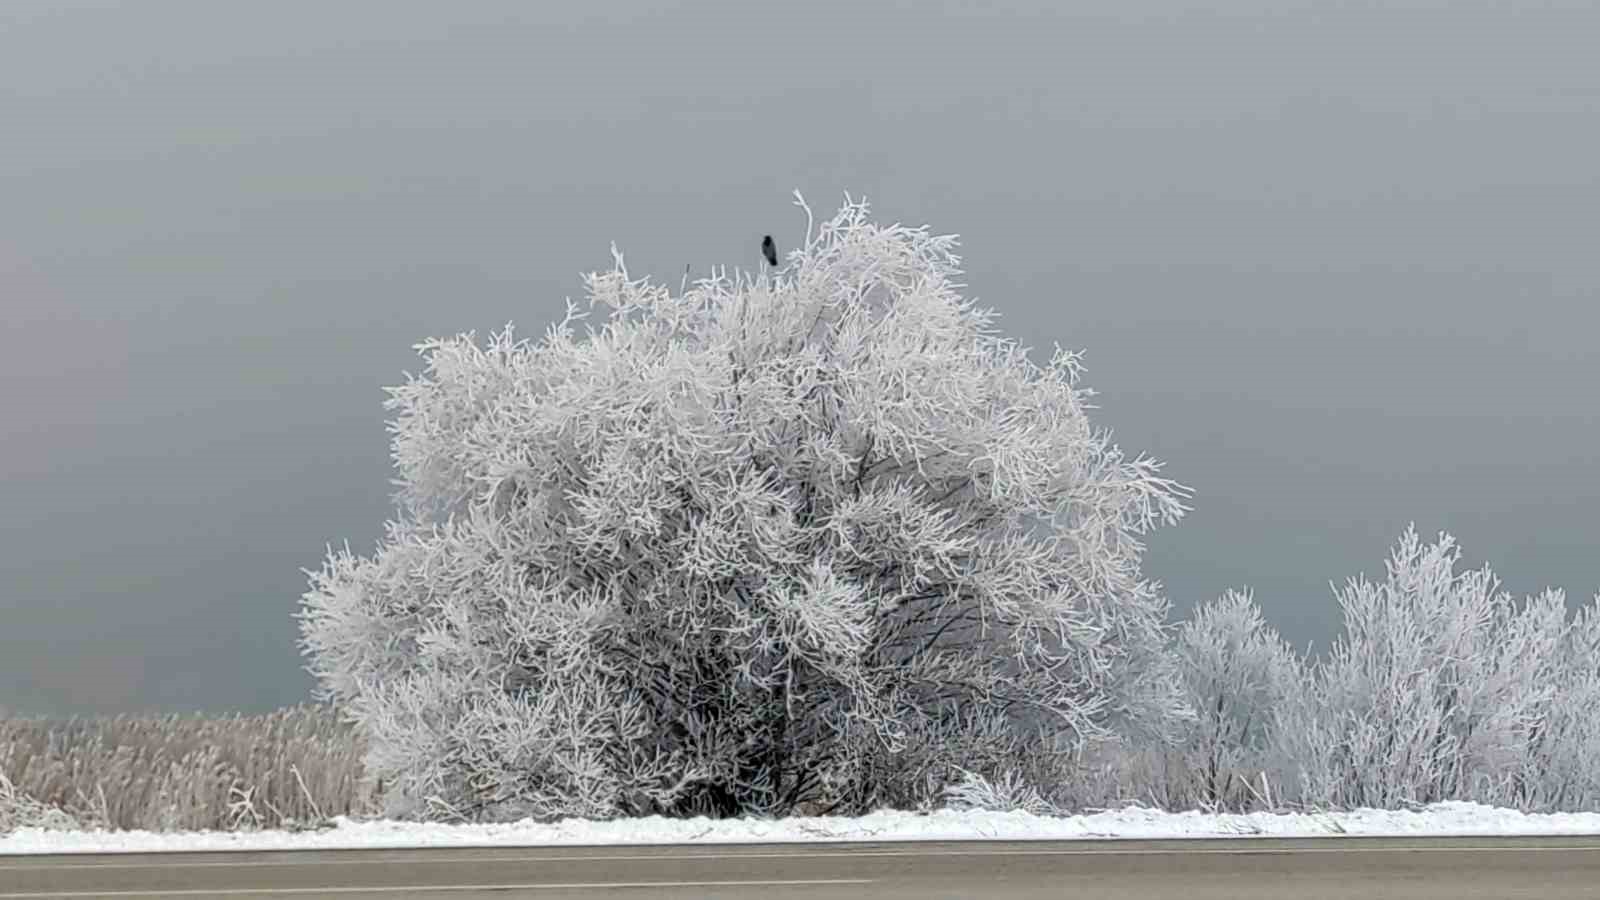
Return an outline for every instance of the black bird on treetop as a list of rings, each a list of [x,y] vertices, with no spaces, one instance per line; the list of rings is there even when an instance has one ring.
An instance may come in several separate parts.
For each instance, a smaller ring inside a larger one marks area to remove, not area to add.
[[[762,253],[767,263],[771,266],[776,267],[778,263],[775,243],[771,235],[766,235],[763,239],[761,246]]]

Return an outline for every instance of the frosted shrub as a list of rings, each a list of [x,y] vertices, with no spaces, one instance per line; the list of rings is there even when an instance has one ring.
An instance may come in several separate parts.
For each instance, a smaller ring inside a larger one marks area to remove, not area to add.
[[[1300,661],[1264,620],[1248,592],[1229,592],[1221,599],[1202,605],[1178,631],[1174,646],[1181,682],[1196,717],[1184,726],[1182,738],[1166,771],[1162,799],[1167,807],[1242,810],[1270,806],[1275,763],[1273,755],[1277,711],[1299,693],[1302,675]]]
[[[1549,591],[1519,603],[1500,590],[1490,569],[1456,573],[1460,552],[1447,534],[1428,547],[1409,529],[1393,551],[1384,582],[1353,579],[1337,597],[1344,611],[1345,635],[1315,669],[1308,696],[1281,709],[1282,758],[1292,761],[1297,774],[1296,799],[1319,806],[1392,808],[1452,799],[1548,808],[1593,802],[1596,703],[1593,610],[1569,626],[1561,592]]]
[[[371,558],[334,551],[313,578],[302,609],[303,642],[324,693],[348,708],[369,743],[368,764],[396,814],[473,818],[815,812],[924,805],[968,772],[999,773],[1019,758],[1065,758],[1122,730],[1161,732],[1184,711],[1164,646],[1165,599],[1140,573],[1141,533],[1181,517],[1183,490],[1089,424],[1077,356],[1059,351],[1042,367],[994,329],[994,316],[961,297],[954,237],[869,223],[864,203],[848,203],[768,277],[718,274],[676,293],[630,277],[623,263],[585,280],[591,306],[604,311],[598,327],[579,337],[574,309],[538,343],[515,339],[509,327],[480,345],[470,334],[421,344],[426,371],[391,392],[399,513]]]
[[[1554,810],[1600,810],[1600,595],[1592,603],[1580,610],[1557,648],[1560,664],[1551,687],[1552,700],[1544,716],[1530,729],[1528,753],[1512,779],[1512,801],[1523,808]]]
[[[5,773],[0,772],[0,837],[20,828],[37,828],[63,830],[75,829],[79,826],[72,816],[61,809],[44,804],[22,792]]]
[[[944,789],[944,798],[949,809],[961,810],[1020,811],[1041,815],[1048,815],[1059,811],[1030,780],[1014,770],[1006,770],[993,777],[962,771],[958,780]]]

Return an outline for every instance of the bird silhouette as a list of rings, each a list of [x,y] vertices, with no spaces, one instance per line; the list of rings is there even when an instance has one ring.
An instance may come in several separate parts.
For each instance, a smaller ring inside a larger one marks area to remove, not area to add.
[[[771,235],[766,235],[763,239],[761,246],[762,253],[767,263],[771,266],[776,267],[778,262],[777,258],[776,245]]]

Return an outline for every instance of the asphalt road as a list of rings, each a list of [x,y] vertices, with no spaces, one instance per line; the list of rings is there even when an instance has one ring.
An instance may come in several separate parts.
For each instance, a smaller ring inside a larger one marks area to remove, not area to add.
[[[450,898],[689,898],[788,900],[968,898],[1094,898],[1098,900],[1211,900],[1360,898],[1586,900],[1600,899],[1600,838],[1378,839],[1339,837],[1302,840],[1258,839],[993,843],[924,843],[229,852],[173,854],[0,856],[0,898],[230,898],[236,900],[300,897]]]

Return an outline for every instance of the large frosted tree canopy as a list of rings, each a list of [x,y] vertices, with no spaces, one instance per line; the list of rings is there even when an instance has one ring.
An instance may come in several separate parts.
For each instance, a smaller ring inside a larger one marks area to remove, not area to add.
[[[301,615],[305,649],[323,689],[361,725],[393,813],[474,817],[849,811],[930,803],[963,772],[994,772],[1022,758],[1070,760],[1097,741],[1130,729],[1161,728],[1184,710],[1163,649],[1166,600],[1140,573],[1141,533],[1181,517],[1183,490],[1090,425],[1076,355],[1059,351],[1042,366],[961,293],[954,237],[869,223],[866,205],[848,201],[836,218],[814,228],[774,273],[719,275],[673,291],[630,278],[619,254],[614,270],[585,279],[601,321],[580,335],[575,309],[539,342],[514,339],[510,327],[481,345],[471,334],[423,343],[426,371],[390,392],[399,513],[370,559],[336,551],[313,577]]]

